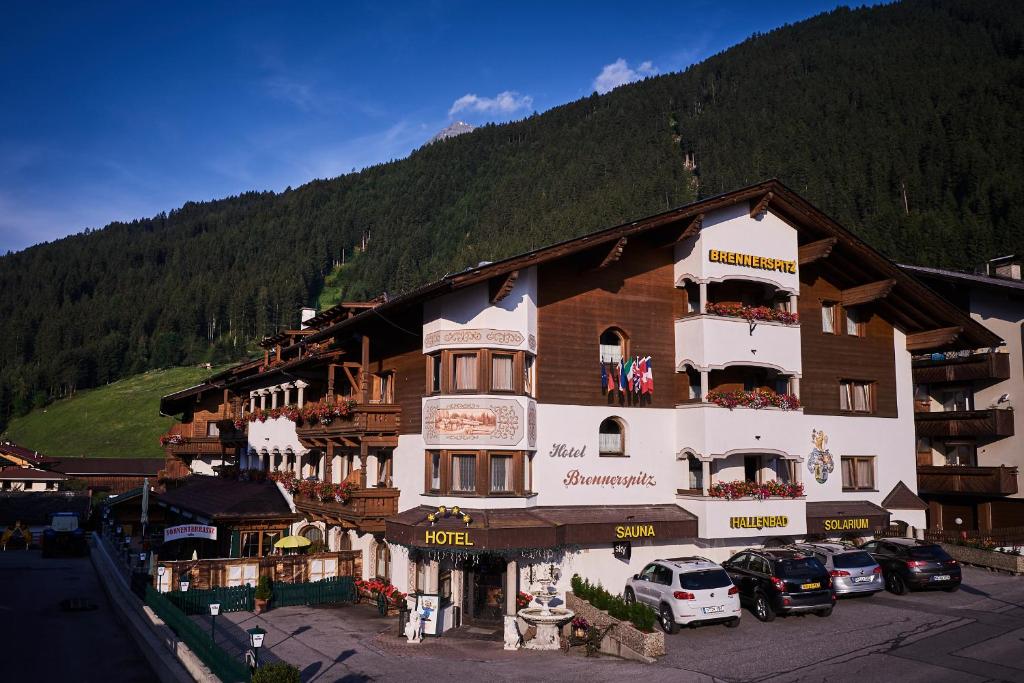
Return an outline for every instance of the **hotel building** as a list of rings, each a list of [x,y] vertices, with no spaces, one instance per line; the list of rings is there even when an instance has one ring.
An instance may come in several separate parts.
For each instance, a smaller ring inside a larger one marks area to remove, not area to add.
[[[323,541],[331,550],[362,549],[364,576],[384,576],[400,589],[440,595],[442,629],[459,623],[494,622],[515,611],[516,593],[554,565],[562,592],[575,572],[616,592],[651,559],[697,554],[721,560],[740,547],[814,537],[867,536],[890,525],[924,527],[926,506],[917,495],[912,355],[1000,345],[1001,340],[778,182],[770,181],[495,263],[481,264],[393,299],[337,305],[264,342],[265,355],[164,399],[163,412],[184,415],[177,440],[168,444],[169,470],[217,471],[232,467],[285,471],[346,489],[279,486],[292,509],[305,518],[287,531]]]

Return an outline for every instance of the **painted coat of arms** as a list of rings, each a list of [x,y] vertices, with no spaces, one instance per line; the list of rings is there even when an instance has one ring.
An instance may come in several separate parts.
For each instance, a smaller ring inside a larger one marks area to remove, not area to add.
[[[834,471],[834,459],[827,447],[828,441],[828,437],[824,431],[816,429],[812,431],[812,442],[814,446],[808,458],[807,465],[809,471],[814,477],[819,484],[824,484],[828,479],[830,473]]]

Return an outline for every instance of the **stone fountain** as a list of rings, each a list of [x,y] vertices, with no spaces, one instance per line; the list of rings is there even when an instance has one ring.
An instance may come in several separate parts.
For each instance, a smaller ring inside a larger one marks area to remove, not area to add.
[[[526,649],[545,650],[559,650],[559,629],[574,617],[574,611],[559,607],[551,608],[549,603],[555,598],[556,590],[553,584],[556,580],[556,571],[552,565],[546,575],[537,579],[532,592],[539,607],[529,606],[518,611],[518,616],[528,623],[536,628],[536,637],[526,644]]]

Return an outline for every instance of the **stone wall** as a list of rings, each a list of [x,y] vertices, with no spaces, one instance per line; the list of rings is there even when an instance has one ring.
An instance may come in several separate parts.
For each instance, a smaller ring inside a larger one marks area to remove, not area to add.
[[[631,659],[653,663],[655,657],[663,656],[665,652],[664,632],[658,631],[645,633],[638,630],[629,621],[622,621],[612,617],[606,611],[595,608],[588,602],[577,597],[571,592],[566,592],[566,607],[574,612],[576,616],[585,618],[591,625],[601,628],[615,624],[615,628],[611,630],[602,642],[601,652]]]
[[[984,567],[1016,574],[1024,574],[1024,556],[1018,556],[984,550],[972,547],[945,543],[941,545],[951,557],[962,563]]]

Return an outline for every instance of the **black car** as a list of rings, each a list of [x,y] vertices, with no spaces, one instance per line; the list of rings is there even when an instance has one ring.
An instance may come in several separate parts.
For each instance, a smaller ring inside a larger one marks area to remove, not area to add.
[[[821,616],[830,616],[836,600],[829,571],[815,558],[793,550],[777,549],[749,549],[738,553],[722,564],[739,590],[741,603],[748,606],[759,620],[767,622],[773,620],[777,614],[813,612]]]
[[[938,544],[904,538],[892,538],[870,541],[862,545],[861,549],[869,553],[881,567],[887,589],[894,594],[901,595],[912,589],[940,588],[948,592],[958,591],[962,578],[962,572],[958,562],[950,557]]]

